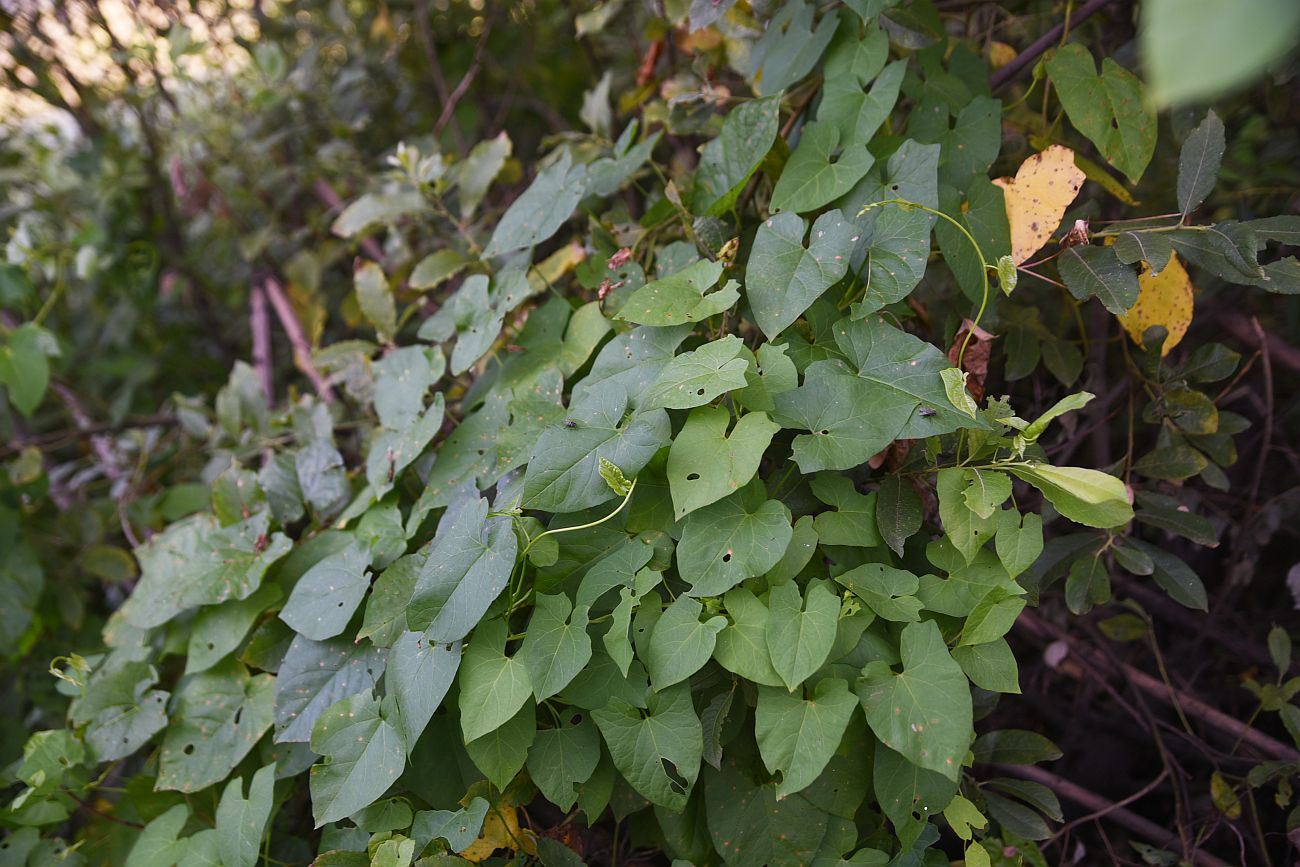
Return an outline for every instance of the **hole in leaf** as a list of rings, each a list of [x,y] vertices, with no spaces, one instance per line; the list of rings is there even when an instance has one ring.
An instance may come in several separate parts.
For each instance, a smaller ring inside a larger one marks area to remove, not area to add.
[[[732,552],[728,551],[722,558],[723,563],[729,563],[732,558]]]
[[[183,753],[186,755],[192,755],[196,747],[192,744],[184,746]]]
[[[689,782],[685,777],[681,775],[674,763],[666,758],[660,757],[660,764],[669,779],[670,785],[674,792],[678,794],[685,794]]]
[[[701,396],[705,393],[705,389],[704,388],[700,388],[696,390],[696,394],[697,396]]]
[[[210,641],[207,645],[207,649],[210,651],[214,651],[215,647],[215,644],[211,642]]]
[[[242,705],[236,712],[233,722],[235,726],[239,726],[242,715],[243,709]]]
[[[583,715],[580,713],[575,713],[570,719],[570,725],[579,725],[583,720]]]
[[[686,476],[686,480],[691,481],[698,480],[701,476],[697,473],[691,473]]]

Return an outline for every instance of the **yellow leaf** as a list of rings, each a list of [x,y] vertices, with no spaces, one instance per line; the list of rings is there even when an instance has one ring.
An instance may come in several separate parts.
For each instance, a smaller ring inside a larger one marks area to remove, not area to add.
[[[522,836],[515,807],[503,801],[495,805],[487,813],[478,839],[467,848],[458,853],[462,858],[474,862],[482,862],[492,855],[497,849],[508,849],[513,850],[521,848]]]
[[[1241,817],[1242,811],[1240,800],[1234,789],[1220,773],[1216,772],[1211,775],[1211,793],[1214,804],[1224,816],[1231,820],[1235,820]]]
[[[991,67],[996,70],[1010,63],[1017,55],[1016,49],[1012,46],[1006,43],[994,40],[989,44],[988,49],[989,62]]]
[[[1026,261],[1045,244],[1059,225],[1066,210],[1073,201],[1085,179],[1084,173],[1074,165],[1074,151],[1063,146],[1054,145],[1029,158],[1022,164],[1014,178],[1002,178],[992,181],[1003,188],[1012,242],[1012,256],[1017,266]]]
[[[528,272],[528,279],[533,293],[545,292],[548,284],[553,285],[574,268],[586,259],[586,252],[582,244],[575,242],[562,247]]]
[[[1120,322],[1133,340],[1140,345],[1144,331],[1155,325],[1164,326],[1169,332],[1161,353],[1166,355],[1180,342],[1192,321],[1194,301],[1193,288],[1187,272],[1176,253],[1171,253],[1168,263],[1157,275],[1152,275],[1148,266],[1139,276],[1140,293],[1137,301],[1131,309],[1119,317]]]

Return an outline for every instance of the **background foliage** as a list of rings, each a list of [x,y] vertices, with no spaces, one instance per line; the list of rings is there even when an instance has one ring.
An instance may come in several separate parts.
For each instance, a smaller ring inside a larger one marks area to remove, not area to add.
[[[1290,857],[1300,729],[1292,676],[1295,379],[1296,113],[1289,60],[1300,18],[1291,3],[1208,4],[880,2],[469,3],[415,2],[0,6],[5,256],[0,268],[0,563],[5,807],[0,864],[191,865],[545,863],[842,864],[1265,863]]]

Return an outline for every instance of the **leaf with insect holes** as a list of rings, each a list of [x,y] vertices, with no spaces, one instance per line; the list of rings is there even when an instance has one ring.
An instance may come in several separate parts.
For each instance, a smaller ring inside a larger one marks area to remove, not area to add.
[[[678,570],[683,580],[690,583],[689,595],[699,597],[720,595],[746,579],[764,574],[780,560],[793,535],[788,508],[779,501],[767,499],[760,484],[751,484],[724,499],[690,513],[686,518],[681,539],[676,550]]]
[[[737,420],[728,436],[732,413],[721,407],[699,407],[692,411],[670,447],[667,466],[668,484],[674,507],[674,516],[679,519],[698,509],[729,496],[749,482],[757,471],[764,452],[779,428],[765,413],[747,413]]]
[[[1074,127],[1092,141],[1108,162],[1127,176],[1130,182],[1137,183],[1154,153],[1157,135],[1156,111],[1147,102],[1144,85],[1137,77],[1109,57],[1103,59],[1099,76],[1090,50],[1077,41],[1060,47],[1046,62],[1046,70]]]
[[[185,792],[196,792],[225,779],[252,749],[273,723],[275,679],[271,674],[250,675],[243,664],[232,658],[186,681],[176,694],[171,720],[165,734],[159,757],[157,789]]]
[[[610,698],[605,706],[591,713],[603,737],[615,766],[632,788],[652,803],[678,811],[682,810],[698,776],[703,753],[703,735],[701,725],[692,702],[689,684],[681,683],[661,691],[651,691],[647,697],[647,708],[642,710],[617,697]]]
[[[743,341],[734,335],[727,336],[675,357],[666,364],[658,380],[646,396],[642,407],[647,408],[687,409],[710,403],[724,393],[746,387],[746,375],[750,364]]]

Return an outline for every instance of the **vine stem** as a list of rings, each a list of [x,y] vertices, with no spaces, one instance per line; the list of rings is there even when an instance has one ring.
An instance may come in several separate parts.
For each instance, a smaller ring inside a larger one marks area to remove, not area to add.
[[[946,213],[919,203],[904,199],[896,198],[866,205],[859,212],[858,217],[873,209],[892,204],[906,208],[919,210],[946,220],[960,232],[969,242],[979,258],[981,263],[982,293],[981,301],[972,328],[968,329],[959,352],[956,366],[961,369],[967,347],[986,310],[989,298],[988,270],[994,266],[987,262],[978,243],[966,227]]]
[[[530,539],[520,555],[516,567],[518,571],[517,577],[513,575],[510,580],[510,611],[514,610],[516,594],[521,590],[528,554],[533,546],[541,539],[546,536],[586,529],[602,524],[616,517],[628,504],[637,484],[637,479],[633,478],[626,494],[616,509],[607,515],[597,520],[578,525],[547,530]]]
[[[546,536],[586,529],[602,524],[614,518],[626,507],[636,487],[637,479],[633,478],[627,492],[619,506],[611,513],[597,520],[578,525],[553,529],[545,531],[532,538],[520,556],[525,557],[537,541]]]

